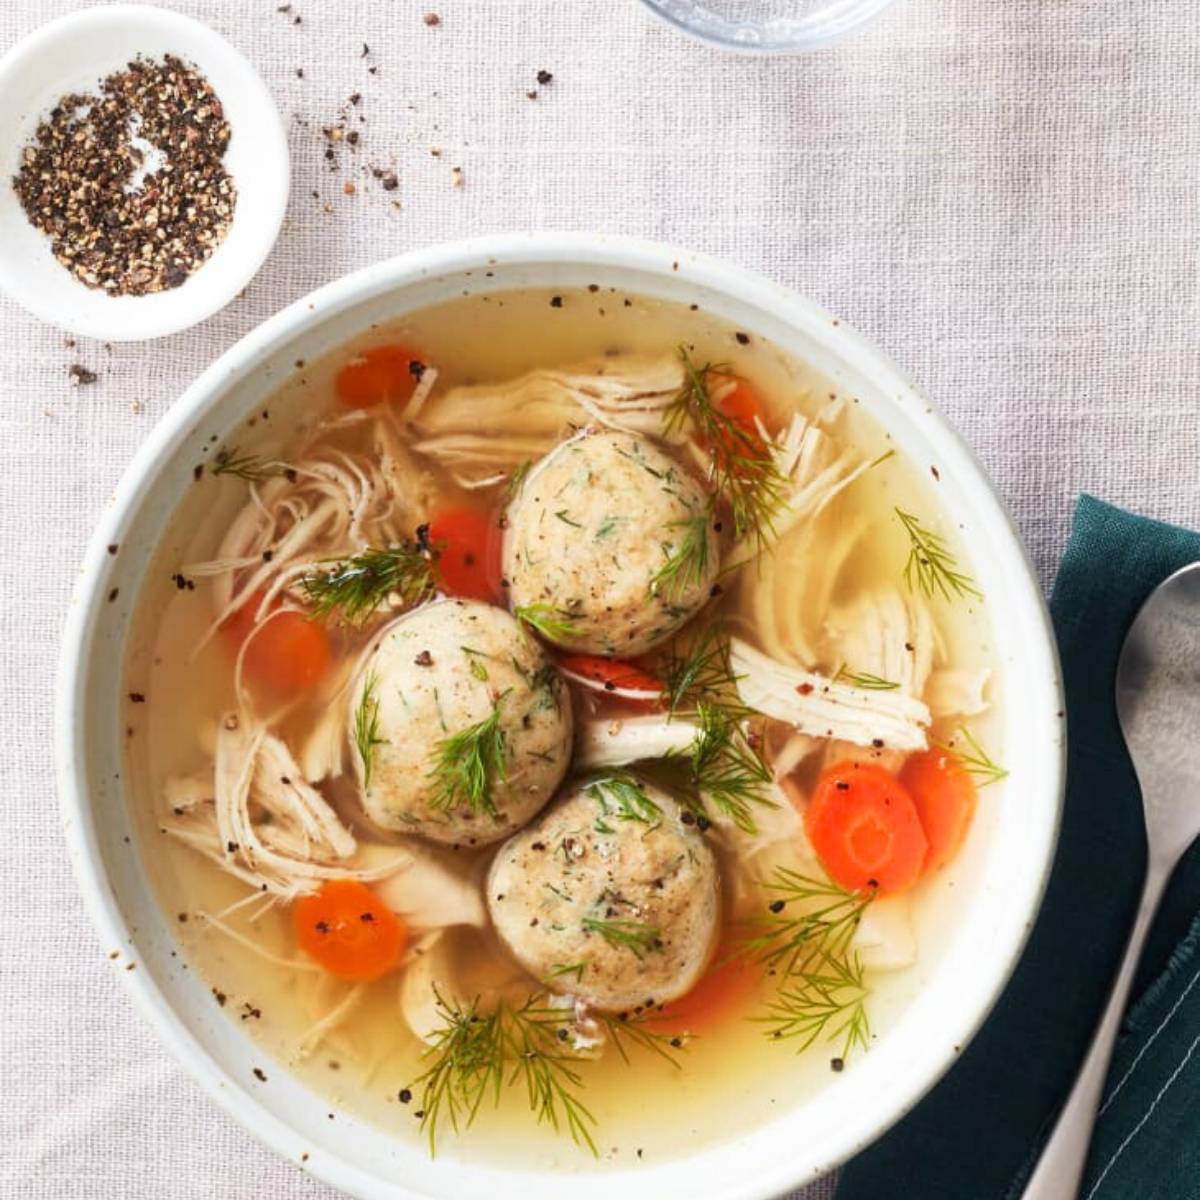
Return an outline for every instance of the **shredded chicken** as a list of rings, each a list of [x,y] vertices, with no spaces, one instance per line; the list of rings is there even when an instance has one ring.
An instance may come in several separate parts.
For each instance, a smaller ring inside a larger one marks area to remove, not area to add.
[[[501,465],[512,467],[543,456],[570,433],[590,424],[663,438],[665,413],[684,385],[684,368],[678,357],[665,356],[656,358],[595,359],[560,369],[538,369],[505,383],[459,386],[431,400],[419,415],[414,448],[449,467],[464,487],[480,483],[480,470]],[[506,431],[499,435],[493,428],[497,410],[506,413]]]
[[[909,966],[916,961],[917,945],[913,923],[911,901],[907,895],[876,898],[864,910],[851,944],[864,968],[872,970],[897,970]]]
[[[693,742],[698,731],[692,722],[685,720],[670,720],[663,715],[582,721],[577,728],[574,764],[579,769],[622,765],[641,760],[659,758],[685,751]]]
[[[923,702],[900,692],[869,691],[776,661],[737,638],[731,640],[731,665],[738,678],[738,689],[744,703],[757,711],[791,724],[798,732],[820,738],[839,739],[865,746],[880,745],[897,750],[919,750],[927,746],[926,730],[932,718]]]

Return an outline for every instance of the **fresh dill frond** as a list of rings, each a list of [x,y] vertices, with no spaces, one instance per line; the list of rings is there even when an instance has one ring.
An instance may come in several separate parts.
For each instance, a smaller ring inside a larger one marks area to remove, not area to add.
[[[577,983],[581,981],[588,965],[587,961],[578,961],[580,962],[555,964],[547,974],[548,979],[562,978],[568,976],[574,976]]]
[[[532,460],[525,460],[514,469],[507,479],[503,495],[503,504],[506,508],[516,497],[521,490],[532,466]]]
[[[434,748],[435,763],[428,776],[437,786],[428,803],[437,810],[448,813],[463,805],[475,814],[497,815],[492,793],[495,784],[507,779],[508,742],[505,732],[500,725],[501,701],[497,700],[491,714],[485,719],[439,741]]]
[[[714,622],[704,628],[703,632],[684,641],[676,639],[655,665],[656,673],[663,682],[665,694],[671,714],[704,701],[734,707],[740,707],[737,690],[738,677],[731,666],[730,638],[722,623]]]
[[[431,1156],[436,1156],[438,1131],[443,1120],[448,1120],[455,1133],[472,1125],[485,1098],[490,1092],[498,1102],[504,1080],[506,1061],[500,1013],[481,1014],[478,997],[468,1004],[449,1003],[435,987],[434,992],[438,1024],[429,1037],[429,1047],[422,1057],[432,1063],[414,1082],[413,1087],[419,1090],[421,1118],[420,1130],[428,1139]]]
[[[581,922],[584,932],[598,934],[611,946],[628,950],[640,960],[650,951],[661,948],[661,930],[653,924],[632,919],[606,919],[586,917]]]
[[[773,537],[776,520],[786,507],[791,484],[774,457],[774,447],[760,432],[724,412],[710,396],[709,379],[713,376],[733,378],[726,369],[710,364],[698,368],[682,345],[679,352],[685,371],[685,383],[664,414],[664,434],[668,437],[683,430],[690,423],[711,455],[709,479],[713,492],[728,504],[733,521],[733,530],[736,540],[751,539],[759,551],[766,549]]]
[[[891,691],[899,688],[900,684],[871,673],[851,671],[843,662],[831,680],[835,683],[844,681],[865,690]]]
[[[638,779],[627,772],[617,771],[595,779],[587,788],[587,793],[595,799],[601,807],[602,815],[597,822],[598,829],[603,819],[610,816],[622,821],[636,821],[649,825],[656,824],[662,817],[661,807],[651,799]],[[602,831],[611,832],[606,826]]]
[[[283,464],[268,460],[258,455],[239,453],[236,446],[219,449],[214,456],[210,470],[214,476],[229,475],[251,482],[258,482],[284,473],[285,469]]]
[[[960,725],[956,733],[967,746],[956,745],[953,741],[941,747],[954,757],[968,773],[977,779],[981,787],[1000,781],[1008,776],[1009,771],[993,760],[965,725]]]
[[[840,1057],[845,1060],[855,1048],[868,1049],[871,1035],[866,1003],[869,992],[860,960],[856,954],[836,958],[819,952],[814,954],[806,968],[789,974],[764,1013],[750,1019],[765,1026],[766,1035],[773,1040],[794,1039],[798,1055],[820,1039],[841,1043]]]
[[[508,1055],[513,1065],[508,1081],[510,1085],[519,1081],[524,1083],[530,1106],[538,1124],[547,1124],[557,1132],[564,1128],[577,1145],[586,1146],[596,1158],[599,1154],[592,1132],[596,1118],[578,1096],[584,1082],[574,1064],[580,1060],[566,1049],[558,1034],[564,1029],[563,1010],[539,1005],[538,997],[531,997],[522,1007],[505,1009],[502,1021]]]
[[[883,464],[885,462],[896,456],[896,451],[894,447],[882,453],[868,464],[868,469],[872,469]]]
[[[897,507],[895,512],[909,537],[911,548],[903,573],[904,580],[910,591],[919,590],[928,600],[939,594],[944,599],[971,597],[982,599],[982,595],[971,577],[960,570],[943,537],[922,525],[917,517]]]
[[[385,741],[380,737],[379,710],[379,700],[377,695],[378,677],[374,671],[365,676],[363,688],[354,716],[353,727],[353,739],[363,765],[363,788],[369,788],[374,762],[375,748]]]
[[[435,989],[438,1023],[424,1057],[432,1063],[413,1085],[420,1095],[421,1130],[428,1137],[431,1155],[436,1155],[438,1128],[447,1119],[455,1132],[470,1127],[489,1093],[497,1105],[504,1089],[523,1083],[528,1096],[530,1110],[539,1124],[546,1123],[556,1130],[565,1129],[576,1143],[587,1147],[593,1155],[598,1153],[591,1130],[596,1119],[578,1097],[583,1081],[574,1064],[578,1061],[559,1036],[565,1027],[563,1010],[544,1006],[539,996],[531,996],[520,1006],[502,1004],[486,1015],[480,1011],[478,998],[468,1004],[449,1003]]]
[[[416,545],[403,543],[386,548],[372,548],[350,558],[329,560],[330,565],[302,577],[300,585],[317,618],[322,618],[336,612],[347,625],[357,625],[369,617],[389,596],[396,595],[407,605],[414,604],[432,593],[435,587],[434,567],[429,555]]]
[[[779,991],[763,1016],[751,1018],[767,1026],[767,1036],[773,1039],[798,1038],[798,1053],[820,1038],[843,1039],[842,1058],[857,1046],[865,1049],[871,1036],[865,1004],[869,992],[860,960],[852,945],[853,937],[875,892],[850,892],[829,881],[811,877],[786,868],[776,868],[761,886],[773,898],[757,932],[743,942],[741,951],[757,958],[768,971],[780,978]]]
[[[655,597],[660,595],[676,600],[686,595],[690,590],[702,585],[707,577],[710,556],[708,530],[711,517],[706,513],[685,520],[673,522],[667,526],[668,530],[683,530],[682,535],[674,542],[664,544],[664,550],[668,552],[665,561],[651,579],[650,591]]]
[[[688,752],[694,784],[704,802],[725,816],[744,832],[755,833],[756,827],[752,812],[752,805],[774,806],[767,789],[771,779],[770,769],[746,736],[739,714],[721,706],[702,701],[696,707],[698,732]]]
[[[777,867],[760,885],[773,898],[768,908],[769,915],[758,920],[758,932],[746,938],[742,947],[745,952],[760,959],[768,966],[789,975],[807,969],[809,958],[824,956],[835,959],[845,956],[865,910],[874,898],[875,892],[851,892],[830,881],[809,876],[785,867]]]
[[[678,1069],[681,1065],[676,1052],[685,1048],[688,1039],[681,1035],[655,1032],[650,1026],[652,1010],[639,1013],[595,1013],[595,1017],[604,1026],[613,1045],[624,1062],[628,1065],[631,1061],[626,1041],[657,1055]]]
[[[544,602],[537,602],[529,605],[517,606],[514,610],[514,616],[519,620],[549,640],[553,641],[573,638],[578,632],[578,625],[575,619],[568,613]]]

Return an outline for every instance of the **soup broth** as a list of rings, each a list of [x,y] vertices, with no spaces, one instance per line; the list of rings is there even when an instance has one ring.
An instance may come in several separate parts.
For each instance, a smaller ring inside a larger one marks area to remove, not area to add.
[[[311,1085],[315,1103],[355,1114],[443,1154],[562,1167],[661,1160],[749,1129],[856,1068],[931,972],[1003,793],[994,657],[983,603],[927,465],[908,462],[857,402],[775,347],[696,310],[605,290],[474,295],[408,315],[297,371],[263,410],[214,449],[163,542],[143,592],[127,668],[129,750],[147,866],[188,961],[260,1048],[245,1064],[248,1085],[274,1061]],[[441,727],[414,737],[425,678],[444,664],[402,639],[417,621],[475,620],[474,603],[495,607],[496,644],[467,645],[457,688],[490,708],[468,712],[434,688]],[[597,908],[576,922],[588,861],[672,837],[697,874],[671,913],[636,891],[612,872]],[[365,956],[328,970],[328,884],[349,877],[371,893]],[[592,471],[600,446],[633,460],[655,489],[594,510],[617,468]],[[590,814],[580,839],[562,838],[531,868],[529,848],[574,795]],[[641,610],[614,618],[637,536],[654,546]],[[598,577],[564,601],[555,589],[584,570],[571,556],[624,537]],[[525,725],[497,726],[528,686]],[[509,624],[532,657],[509,667]],[[643,529],[658,501],[684,507]],[[521,754],[535,719],[547,739]],[[570,943],[586,950],[560,962],[551,947]]]

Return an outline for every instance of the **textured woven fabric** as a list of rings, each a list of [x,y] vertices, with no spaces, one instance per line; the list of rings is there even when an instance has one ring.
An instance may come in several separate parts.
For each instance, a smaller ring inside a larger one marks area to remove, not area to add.
[[[602,229],[670,239],[751,265],[817,299],[883,346],[929,389],[978,452],[1014,513],[1044,579],[1050,577],[1078,489],[1193,527],[1200,521],[1200,392],[1197,388],[1200,40],[1194,0],[901,0],[864,35],[806,59],[727,58],[655,23],[634,0],[298,0],[286,14],[275,0],[181,0],[175,5],[221,30],[259,67],[286,117],[293,156],[293,195],[278,247],[242,298],[195,330],[146,346],[76,345],[3,300],[0,304],[0,620],[3,638],[0,843],[0,1051],[6,1100],[0,1107],[0,1195],[28,1200],[104,1197],[206,1200],[325,1198],[330,1191],[264,1151],[212,1107],[140,1024],[112,977],[77,899],[60,840],[49,757],[50,688],[60,623],[86,536],[136,445],[198,370],[256,323],[316,285],[385,256],[450,238],[515,228]],[[7,0],[0,8],[0,48],[75,5],[64,0]],[[330,168],[321,131],[360,92],[361,147]],[[369,163],[398,169],[400,188],[387,194],[361,171]],[[95,384],[72,388],[67,369],[75,361],[99,373]]]

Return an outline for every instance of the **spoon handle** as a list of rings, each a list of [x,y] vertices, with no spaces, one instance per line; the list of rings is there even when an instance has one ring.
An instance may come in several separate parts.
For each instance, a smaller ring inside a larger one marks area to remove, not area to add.
[[[1098,1107],[1108,1067],[1142,949],[1166,881],[1166,872],[1152,864],[1148,873],[1137,915],[1108,1003],[1074,1085],[1023,1194],[1023,1200],[1070,1200],[1078,1195]]]

